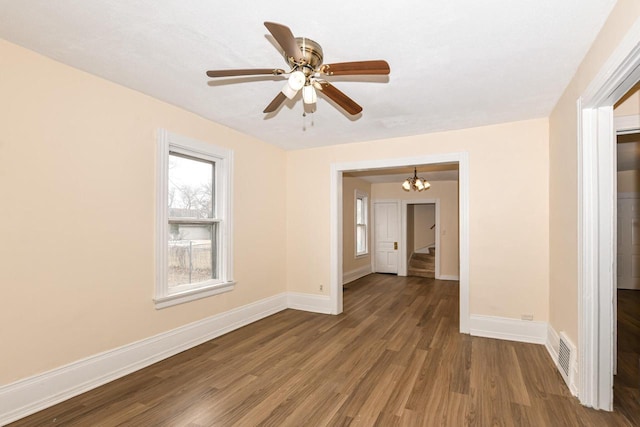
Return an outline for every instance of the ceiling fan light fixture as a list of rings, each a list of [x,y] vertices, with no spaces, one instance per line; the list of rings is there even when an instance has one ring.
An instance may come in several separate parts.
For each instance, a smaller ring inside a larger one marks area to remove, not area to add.
[[[303,101],[305,105],[315,104],[317,99],[317,91],[321,91],[322,95],[333,101],[337,106],[352,116],[358,116],[362,111],[362,107],[326,80],[320,79],[322,75],[327,76],[382,75],[390,75],[390,65],[384,60],[375,60],[357,61],[323,64],[324,58],[322,47],[316,41],[303,37],[294,37],[290,28],[284,25],[268,21],[263,23],[271,34],[290,68],[289,72],[281,69],[265,68],[246,69],[212,70],[207,71],[206,75],[211,78],[262,75],[289,75],[286,84],[262,112],[266,114],[276,112],[287,98],[293,100],[301,89],[309,87],[303,90]],[[316,110],[313,106],[310,110]]]
[[[311,85],[307,85],[302,88],[302,90],[303,100],[305,104],[312,104],[316,103],[317,99],[317,94],[315,88]]]
[[[296,71],[292,72],[288,79],[288,84],[290,88],[296,91],[302,89],[305,84],[306,80],[306,78],[305,74],[301,71]]]
[[[305,85],[306,79],[305,74],[301,71],[293,71],[289,77],[286,83],[281,91],[288,99],[293,99],[301,88]]]
[[[284,85],[284,86],[281,91],[288,99],[292,99],[294,98],[298,91],[291,88],[288,82]]]

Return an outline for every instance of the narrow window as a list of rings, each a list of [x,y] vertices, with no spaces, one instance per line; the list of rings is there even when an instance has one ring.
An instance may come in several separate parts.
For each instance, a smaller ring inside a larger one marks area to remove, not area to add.
[[[157,278],[155,300],[157,309],[228,291],[233,290],[231,251],[232,238],[230,189],[232,160],[232,151],[169,133],[160,130],[158,140],[157,239],[156,262]]]
[[[355,238],[356,256],[361,256],[369,254],[368,253],[368,194],[356,190],[355,195],[355,230],[356,234]]]

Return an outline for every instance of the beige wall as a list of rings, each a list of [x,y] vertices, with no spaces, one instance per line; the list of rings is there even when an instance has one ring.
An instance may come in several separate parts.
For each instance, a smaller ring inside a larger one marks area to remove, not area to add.
[[[149,97],[63,65],[0,40],[0,94],[0,192],[2,203],[0,226],[0,284],[3,302],[0,311],[0,341],[2,348],[0,380],[1,385],[184,325],[231,309],[285,291],[285,194],[285,152],[279,149]],[[235,224],[234,250],[236,287],[235,291],[156,311],[152,299],[154,290],[155,132],[160,128],[235,150],[235,177],[260,175],[260,187],[251,180],[234,179]]]
[[[614,116],[621,116],[640,115],[640,83],[634,86],[628,93],[624,95],[622,99],[617,102],[614,107]]]
[[[458,187],[458,181],[432,181],[430,189],[425,192],[406,192],[401,188],[400,183],[384,183],[372,185],[372,193],[375,199],[417,200],[422,199],[440,199],[440,231],[441,235],[440,246],[440,275],[459,276],[459,258]],[[418,247],[415,238],[415,230],[411,234],[408,229],[408,234],[414,235],[411,251]],[[414,208],[414,219],[418,216]]]
[[[369,255],[355,257],[355,191],[358,190],[365,193],[369,196],[369,208],[368,213],[370,219],[371,189],[371,184],[364,180],[351,177],[343,177],[343,272],[346,273],[371,265],[371,246],[369,243]],[[368,221],[368,236],[371,232],[370,221]]]
[[[306,176],[304,183],[299,180],[287,180],[287,286],[290,291],[320,293],[319,285],[324,284],[324,294],[329,294],[330,266],[330,167],[331,163],[405,157],[462,151],[469,152],[470,196],[470,313],[517,318],[524,313],[533,314],[536,320],[546,321],[548,317],[549,243],[548,204],[549,200],[548,161],[548,123],[546,119],[533,120],[455,131],[294,151],[287,152],[287,176]]]
[[[550,323],[558,331],[565,331],[574,342],[578,343],[578,297],[577,232],[578,216],[577,197],[578,193],[577,178],[577,122],[576,101],[620,42],[631,26],[640,17],[640,3],[636,0],[618,0],[606,23],[551,114],[549,123],[550,165],[550,190],[549,194],[550,224]]]
[[[430,228],[436,223],[435,206],[436,205],[431,204],[427,205],[415,205],[415,216],[414,221],[415,225],[414,230],[414,245],[412,249],[414,251],[435,244],[436,240],[435,235],[435,228]],[[456,218],[457,216],[457,208],[456,210]]]

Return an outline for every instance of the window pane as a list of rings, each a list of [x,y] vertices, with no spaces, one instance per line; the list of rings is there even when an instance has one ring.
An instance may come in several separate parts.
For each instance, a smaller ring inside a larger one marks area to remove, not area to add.
[[[215,240],[217,224],[169,224],[168,261],[168,283],[169,287],[200,282],[218,278],[216,262],[217,258],[217,244]]]
[[[214,200],[214,163],[183,156],[175,153],[170,153],[169,158],[168,206],[169,210],[169,217],[190,218],[214,218],[213,204]]]
[[[357,198],[356,201],[356,224],[360,224],[364,223],[363,218],[363,201],[361,198]]]
[[[359,224],[356,228],[356,251],[359,255],[359,253],[364,253],[366,250],[366,245],[365,226],[360,226]]]

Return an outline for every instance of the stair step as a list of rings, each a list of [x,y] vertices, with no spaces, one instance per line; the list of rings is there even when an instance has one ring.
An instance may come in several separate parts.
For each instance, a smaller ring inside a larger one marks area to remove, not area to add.
[[[429,278],[435,278],[435,248],[429,248],[429,253],[413,253],[408,264],[407,274],[410,276],[415,276]]]
[[[435,259],[435,254],[428,253],[413,253],[412,258],[413,259],[427,260],[428,259]]]
[[[423,262],[414,260],[410,260],[408,267],[410,268],[426,269],[431,268],[431,269],[435,268],[435,262]]]
[[[435,272],[424,269],[417,269],[409,268],[407,272],[408,276],[415,276],[429,278],[435,278]]]

